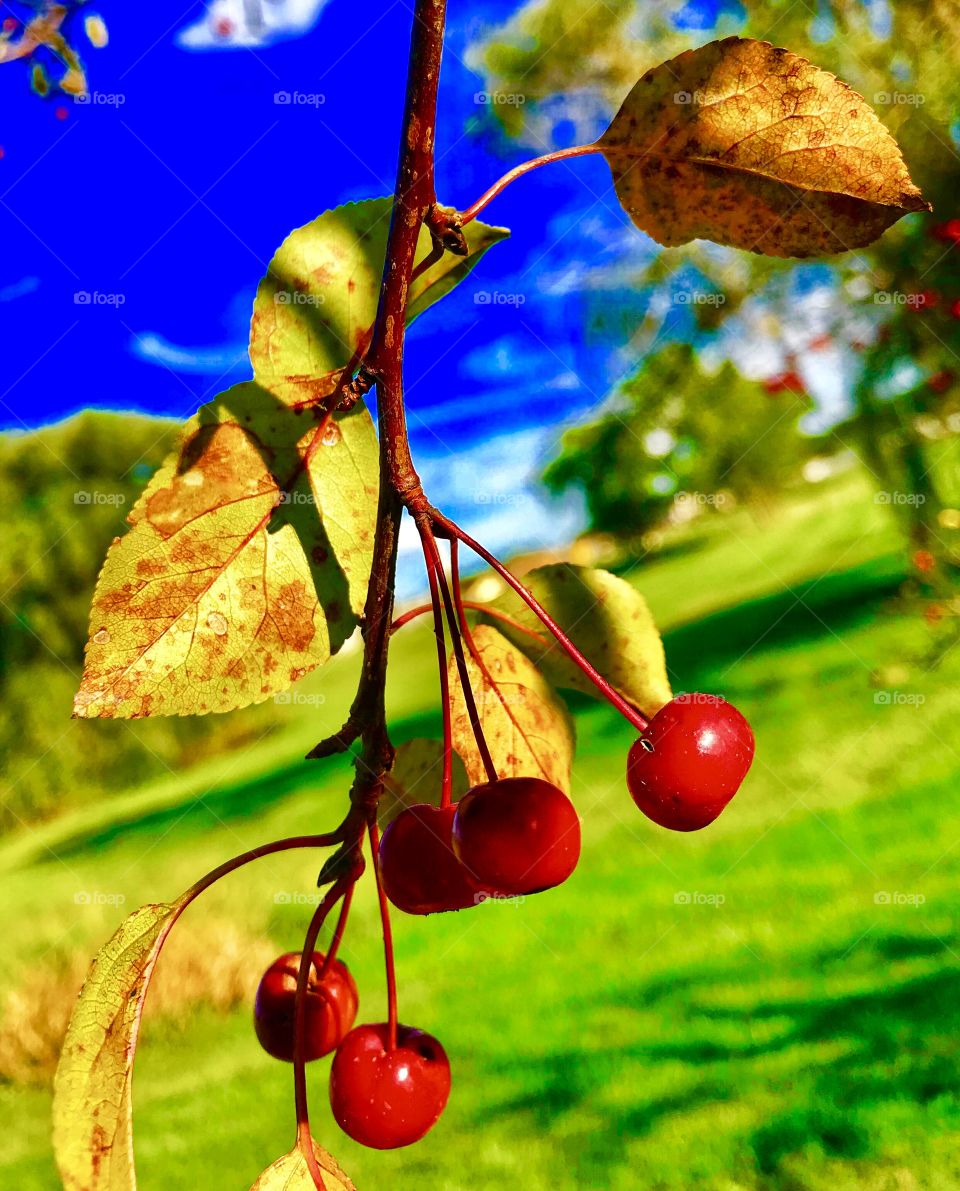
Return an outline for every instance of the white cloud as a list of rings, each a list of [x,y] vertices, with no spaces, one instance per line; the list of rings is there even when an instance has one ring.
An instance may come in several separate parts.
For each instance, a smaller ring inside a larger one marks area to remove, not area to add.
[[[246,340],[218,345],[195,347],[184,347],[171,343],[159,334],[148,332],[131,338],[130,348],[133,354],[146,361],[164,366],[173,370],[196,374],[220,376],[239,369],[249,374],[250,367]]]
[[[313,28],[329,0],[211,0],[202,18],[178,32],[177,43],[184,49],[200,51],[241,49],[267,46],[275,42],[301,36]]]

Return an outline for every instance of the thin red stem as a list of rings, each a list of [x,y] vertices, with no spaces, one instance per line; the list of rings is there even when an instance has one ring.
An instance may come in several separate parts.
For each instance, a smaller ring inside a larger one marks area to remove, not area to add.
[[[313,954],[319,933],[326,918],[337,901],[346,894],[348,886],[345,882],[339,882],[328,890],[315,911],[307,930],[301,954],[295,998],[294,1019],[294,1075],[297,1127],[297,1144],[305,1160],[316,1188],[320,1191],[326,1191],[325,1183],[314,1152],[310,1127],[304,1051],[306,1016],[306,994]]]
[[[492,200],[496,198],[511,182],[529,172],[548,164],[561,160],[602,152],[601,148],[597,143],[557,150],[524,162],[507,172],[470,206],[462,213],[461,226],[465,226],[480,214]]]
[[[481,613],[508,625],[544,645],[548,644],[547,638],[508,614],[488,604],[476,601],[461,600],[461,607]],[[410,610],[395,619],[391,627],[391,633],[395,632],[420,616],[432,611],[432,604],[423,604]]]
[[[493,555],[452,521],[440,514],[435,514],[437,521],[449,534],[458,539],[492,567],[532,610],[575,664],[594,684],[605,698],[633,725],[642,733],[647,727],[650,720],[620,695],[595,668],[573,643],[564,631],[520,581]]]
[[[441,808],[450,807],[452,784],[452,734],[449,683],[442,610],[437,578],[436,563],[432,556],[426,536],[429,532],[429,526],[419,522],[418,527],[420,532],[431,597],[438,656],[439,680],[443,722],[443,750],[441,800]]]
[[[457,616],[451,598],[439,550],[431,528],[428,524],[424,541],[431,555],[445,610],[447,622],[450,629],[452,645],[466,708],[483,766],[489,781],[496,781],[498,775],[487,744],[468,670]]]
[[[339,950],[348,920],[356,883],[352,882],[349,886],[344,896],[338,920],[318,976],[318,982],[322,982],[335,960]]]
[[[382,883],[378,854],[379,844],[379,832],[375,822],[371,821],[368,827],[368,833],[379,904],[384,950],[388,1012],[388,1049],[393,1050],[397,1045],[397,994],[393,944],[388,902]]]

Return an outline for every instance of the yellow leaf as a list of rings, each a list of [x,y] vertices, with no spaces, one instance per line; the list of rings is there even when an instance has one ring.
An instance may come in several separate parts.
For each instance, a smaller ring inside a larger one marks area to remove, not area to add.
[[[443,745],[439,740],[415,739],[398,745],[393,765],[384,780],[385,792],[378,805],[378,819],[382,830],[406,807],[417,804],[439,805],[441,792]],[[455,751],[452,758],[452,800],[455,801],[470,788],[464,764]]]
[[[222,711],[261,701],[281,691],[336,652],[351,633],[362,604],[371,562],[376,505],[377,443],[370,416],[362,406],[333,418],[314,407],[295,417],[288,406],[251,381],[220,395],[190,423],[183,449],[158,472],[129,516],[131,530],[111,546],[96,588],[83,678],[73,710],[80,717],[130,717]]]
[[[108,43],[109,37],[106,23],[100,15],[91,13],[84,17],[84,29],[89,42],[96,48],[104,48]]]
[[[666,247],[701,238],[772,256],[801,257],[835,253],[866,246],[906,213],[930,209],[911,180],[897,144],[864,99],[839,80],[795,54],[763,42],[730,38],[684,53],[646,73],[633,88],[599,144],[610,165],[618,198],[637,226]]]
[[[190,896],[186,895],[175,903],[146,905],[128,917],[98,955],[83,986],[68,1027],[55,1080],[53,1110],[53,1137],[57,1162],[66,1191],[134,1191],[136,1184],[133,1148],[131,1095],[132,1067],[147,988],[162,944]]]
[[[296,1148],[272,1164],[265,1170],[251,1187],[251,1191],[315,1191],[315,1184],[303,1154]],[[353,1183],[330,1154],[314,1141],[313,1145],[318,1164],[321,1169],[325,1191],[357,1191]]]
[[[479,660],[467,655],[468,671],[485,737],[499,777],[528,776],[542,777],[569,793],[574,741],[572,721],[563,703],[530,660],[495,629],[481,624],[473,633]],[[453,745],[463,759],[471,785],[487,780],[470,722],[455,661],[451,656],[449,664],[451,696]]]
[[[527,588],[615,690],[650,718],[672,697],[661,638],[644,597],[630,584],[607,571],[564,564],[541,567],[523,577]],[[507,624],[500,626],[505,635],[522,648],[553,684],[602,698],[593,682],[573,663],[519,596],[509,590],[497,599],[494,605],[542,637],[543,644]]]

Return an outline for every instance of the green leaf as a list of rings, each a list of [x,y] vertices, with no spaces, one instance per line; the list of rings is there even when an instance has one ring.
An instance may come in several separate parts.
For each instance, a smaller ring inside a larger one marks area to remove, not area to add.
[[[795,54],[763,42],[732,37],[688,51],[647,72],[636,84],[598,144],[610,165],[618,198],[636,225],[666,247],[701,238],[772,256],[804,257],[842,252],[868,245],[906,213],[930,209],[911,179],[897,145],[866,101],[831,74]]]
[[[499,777],[529,776],[542,777],[569,793],[574,743],[573,723],[562,701],[533,663],[495,629],[482,624],[472,632],[478,656],[467,653],[467,669],[487,745]],[[449,658],[453,745],[463,760],[471,786],[488,780],[472,730],[454,657]]]
[[[616,691],[650,717],[672,698],[662,641],[645,599],[631,584],[606,571],[558,563],[539,568],[524,576],[524,585],[569,636],[572,641]],[[526,633],[497,621],[503,633],[524,650],[555,686],[576,690],[602,699],[596,687],[570,659],[519,596],[508,589],[493,604],[539,636],[542,644]]]
[[[221,394],[189,423],[183,447],[154,477],[129,516],[131,530],[111,546],[95,591],[84,673],[73,711],[79,717],[131,717],[223,711],[262,701],[283,690],[335,653],[354,630],[371,566],[376,508],[377,441],[370,416],[360,404],[347,414],[329,415],[314,407],[297,415],[267,390],[250,381]]]
[[[315,1185],[304,1155],[296,1148],[276,1161],[259,1176],[249,1191],[315,1191]],[[313,1147],[322,1175],[325,1191],[357,1191],[353,1183],[330,1154],[314,1141]]]
[[[133,1147],[131,1093],[132,1068],[146,993],[160,949],[190,895],[185,895],[174,903],[145,905],[129,916],[99,953],[87,977],[71,1017],[55,1079],[53,1110],[53,1139],[57,1163],[66,1191],[134,1191],[136,1184]]]
[[[250,354],[256,379],[291,400],[320,400],[332,393],[344,368],[368,348],[375,317],[393,199],[384,198],[337,207],[291,233],[280,247],[257,291],[251,328]],[[468,274],[490,246],[509,235],[509,231],[473,221],[465,230],[470,255],[464,259],[447,254],[412,284],[409,298],[408,323],[446,294]],[[421,230],[417,259],[425,257],[432,247],[428,230]]]
[[[407,807],[417,804],[440,805],[443,756],[443,745],[441,741],[426,739],[416,739],[398,745],[393,766],[384,779],[385,792],[378,805],[378,819],[382,829]],[[457,801],[470,787],[463,761],[454,750],[452,757],[452,801]]]

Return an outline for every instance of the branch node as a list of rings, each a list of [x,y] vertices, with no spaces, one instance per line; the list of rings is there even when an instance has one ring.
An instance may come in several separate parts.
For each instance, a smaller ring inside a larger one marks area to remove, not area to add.
[[[444,207],[435,202],[427,210],[424,221],[430,231],[434,245],[454,255],[465,257],[469,255],[469,249],[463,229],[462,214],[454,208]]]

